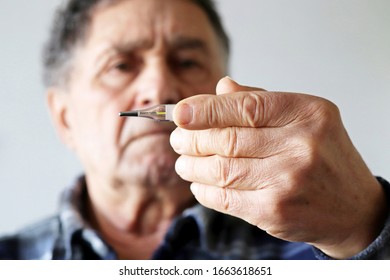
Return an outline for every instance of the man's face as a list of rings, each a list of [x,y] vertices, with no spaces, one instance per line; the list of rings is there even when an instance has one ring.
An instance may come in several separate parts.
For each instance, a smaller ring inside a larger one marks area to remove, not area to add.
[[[91,25],[85,41],[78,48],[75,54],[68,92],[67,109],[65,116],[69,130],[66,142],[75,150],[85,169],[87,177],[92,175],[110,183],[123,183],[156,185],[177,184],[180,180],[173,169],[177,156],[169,145],[169,135],[174,128],[173,124],[159,123],[147,119],[125,118],[118,117],[118,112],[152,106],[156,104],[175,103],[184,98],[201,93],[214,93],[217,80],[225,73],[224,64],[224,56],[217,38],[205,14],[199,7],[187,0],[126,0],[112,5],[100,7],[93,13]]]

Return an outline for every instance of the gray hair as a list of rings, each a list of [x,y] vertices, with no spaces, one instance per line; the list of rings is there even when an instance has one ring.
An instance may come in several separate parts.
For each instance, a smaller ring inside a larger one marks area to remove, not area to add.
[[[72,55],[78,44],[82,43],[86,36],[94,9],[103,5],[112,4],[122,0],[67,0],[57,11],[55,15],[51,31],[43,52],[43,76],[44,82],[46,87],[55,86],[64,86],[68,81],[71,69]],[[190,0],[201,8],[206,14],[227,56],[230,50],[230,44],[228,36],[222,24],[220,16],[217,11],[213,0]]]

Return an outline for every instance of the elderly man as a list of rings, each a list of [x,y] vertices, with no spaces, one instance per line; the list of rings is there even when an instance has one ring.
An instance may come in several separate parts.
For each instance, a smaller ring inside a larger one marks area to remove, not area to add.
[[[240,85],[226,77],[229,43],[212,2],[205,0],[69,0],[57,15],[45,55],[45,79],[47,86],[47,98],[54,125],[62,141],[78,155],[86,174],[64,193],[59,215],[0,240],[0,258],[29,259],[242,259],[384,258],[389,256],[388,182],[373,176],[353,146],[343,126],[336,106],[320,98],[305,94],[275,93]],[[118,118],[118,112],[148,107],[153,105],[177,103],[173,113],[175,123],[160,123],[142,119]]]

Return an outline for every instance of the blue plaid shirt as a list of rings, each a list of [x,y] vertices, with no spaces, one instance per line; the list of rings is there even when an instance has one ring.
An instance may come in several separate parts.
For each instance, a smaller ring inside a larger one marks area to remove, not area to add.
[[[330,259],[325,254],[313,247],[304,243],[298,243],[288,242],[272,237],[265,232],[239,219],[206,208],[200,205],[188,209],[174,221],[161,245],[157,248],[152,259]],[[0,238],[0,259],[117,259],[116,253],[111,248],[88,223],[83,206],[87,196],[87,192],[84,178],[80,177],[72,187],[64,191],[61,201],[59,214],[24,229],[12,235]],[[390,218],[388,218],[385,226],[381,233],[371,245],[352,259],[381,259],[390,258]],[[390,197],[390,184],[383,179],[378,178],[385,190],[388,198]]]

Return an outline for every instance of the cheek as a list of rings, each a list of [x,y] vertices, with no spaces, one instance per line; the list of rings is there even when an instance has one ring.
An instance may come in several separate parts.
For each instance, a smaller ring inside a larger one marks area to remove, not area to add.
[[[211,87],[202,86],[204,87],[195,86],[197,87],[192,87],[188,90],[184,92],[181,96],[180,100],[188,98],[196,95],[205,94],[214,94],[215,92],[215,88]]]
[[[80,98],[74,101],[71,117],[71,129],[75,144],[75,150],[82,162],[86,165],[96,162],[102,164],[102,161],[113,162],[117,156],[117,143],[124,120],[117,115],[124,103],[120,98],[107,98],[96,96],[90,97]]]
[[[94,169],[99,169],[99,166],[105,166],[112,165],[115,161],[115,157],[117,157],[115,138],[116,133],[115,128],[117,126],[114,122],[103,119],[99,120],[93,118],[89,119],[86,115],[85,120],[79,122],[79,125],[75,134],[76,146],[76,153],[85,167],[90,169],[93,165]]]
[[[215,74],[217,75],[211,76],[210,76],[208,80],[202,83],[196,84],[197,85],[192,85],[189,90],[188,89],[184,95],[184,99],[195,95],[202,94],[215,94],[216,92],[216,86],[219,80],[223,75]]]

